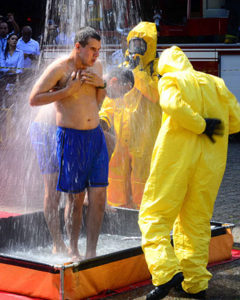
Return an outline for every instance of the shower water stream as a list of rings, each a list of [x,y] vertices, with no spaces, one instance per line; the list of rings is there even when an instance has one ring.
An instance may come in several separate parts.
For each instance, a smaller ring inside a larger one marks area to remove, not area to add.
[[[102,36],[102,51],[100,56],[105,67],[107,67],[108,47],[115,44],[119,45],[122,33],[136,25],[140,20],[139,0],[125,1],[120,0],[106,1],[99,1],[97,6],[95,1],[81,0],[47,0],[45,25],[42,42],[42,49],[41,58],[39,62],[39,68],[34,78],[27,78],[24,83],[24,86],[20,86],[15,96],[15,106],[9,126],[9,134],[4,144],[0,150],[1,154],[0,171],[2,179],[0,185],[1,190],[0,205],[0,210],[21,215],[43,211],[43,207],[44,187],[42,178],[34,152],[29,137],[29,129],[39,109],[30,107],[28,101],[30,91],[38,76],[46,66],[55,58],[71,51],[73,44],[53,45],[48,45],[49,20],[53,20],[54,23],[58,25],[58,30],[64,30],[65,35],[70,36],[82,26],[88,25],[94,27],[98,30]],[[62,256],[51,255],[51,243],[46,245],[41,231],[36,230],[34,238],[37,242],[33,247],[29,248],[22,245],[16,246],[16,242],[10,243],[15,245],[7,248],[1,245],[0,252],[13,257],[18,257],[35,261],[43,261],[47,263],[58,263],[67,261],[69,258]],[[132,246],[140,246],[140,237],[126,239],[124,235],[119,235],[100,234],[97,251],[97,255],[100,255],[128,248]],[[79,246],[81,253],[84,253],[85,245],[85,237],[82,236],[79,240]],[[28,223],[24,224],[25,228],[39,225],[30,220]],[[15,224],[13,229],[17,237],[19,227]],[[62,207],[64,204],[64,197],[62,197]],[[110,8],[107,2],[112,4]],[[0,226],[0,231],[4,228]],[[3,234],[7,235],[7,231]]]

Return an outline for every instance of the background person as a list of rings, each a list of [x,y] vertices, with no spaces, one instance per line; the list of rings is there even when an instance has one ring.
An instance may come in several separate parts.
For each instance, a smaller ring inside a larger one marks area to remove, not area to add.
[[[74,39],[75,37],[73,33],[68,31],[68,28],[70,28],[70,21],[66,21],[66,23],[61,23],[59,27],[58,33],[56,37],[56,44],[59,45],[63,45],[68,46],[73,44],[74,43]]]
[[[105,136],[109,155],[109,160],[110,160],[115,148],[116,144],[116,139],[119,143],[118,128],[114,126],[114,120],[118,120],[115,115],[119,109],[123,109],[124,105],[124,95],[128,93],[133,87],[134,83],[134,77],[132,71],[128,69],[121,67],[115,67],[107,76],[107,95],[104,100],[99,113],[100,119],[100,123],[104,131]]]
[[[8,36],[7,40],[7,44],[5,50],[1,55],[0,57],[1,61],[1,65],[2,69],[1,68],[2,75],[10,75],[19,74],[23,72],[24,64],[24,55],[22,51],[16,48],[17,43],[18,39],[17,35],[13,33]]]
[[[146,184],[139,214],[139,223],[142,234],[142,246],[155,289],[147,295],[147,299],[161,299],[166,296],[171,288],[178,285],[182,282],[182,289],[193,298],[204,298],[212,275],[207,269],[209,248],[211,233],[210,223],[214,207],[214,203],[224,174],[226,164],[229,134],[240,131],[240,106],[235,97],[226,87],[223,80],[217,77],[200,72],[195,71],[187,57],[180,48],[174,46],[162,52],[159,59],[158,70],[161,77],[158,86],[161,106],[163,111],[163,122],[153,152],[150,174]],[[170,240],[170,232],[173,228],[174,249]]]
[[[49,45],[53,45],[57,44],[56,39],[59,30],[57,24],[55,24],[54,20],[50,19],[48,21],[48,28],[46,42]],[[71,44],[73,44],[72,42]]]
[[[40,54],[40,50],[39,43],[30,37],[32,37],[32,28],[29,26],[24,26],[22,30],[22,37],[18,40],[17,47],[17,48],[23,51],[24,55],[24,68],[32,69],[32,71],[35,67]],[[25,72],[26,74],[26,69]]]
[[[121,34],[121,39],[120,46],[121,48],[113,52],[111,56],[111,64],[109,64],[108,68],[112,68],[110,70],[113,68],[114,68],[123,64],[125,60],[125,53],[127,49],[127,33],[123,32]]]
[[[131,69],[134,76],[134,88],[120,100],[115,102],[107,100],[101,109],[101,117],[111,128],[113,125],[116,132],[116,146],[112,155],[109,167],[109,185],[107,191],[107,200],[109,205],[121,207],[139,208],[141,201],[144,188],[149,173],[152,151],[161,123],[161,110],[158,102],[159,98],[157,87],[158,79],[156,69],[157,61],[156,57],[157,37],[156,24],[148,22],[141,22],[129,32],[127,39],[128,47],[123,65],[127,69]],[[138,42],[144,46],[142,49],[138,47]],[[114,112],[110,111],[114,106]],[[114,120],[112,117],[114,113]]]
[[[2,94],[1,100],[5,103],[2,103],[2,106],[7,107],[11,106],[14,102],[16,105],[16,81],[18,80],[17,76],[23,72],[24,64],[24,56],[22,51],[16,48],[17,40],[18,40],[17,35],[13,33],[13,34],[8,35],[6,47],[4,53],[1,53],[0,58],[1,76],[0,83]],[[11,96],[13,97],[8,97]]]
[[[2,18],[0,21],[0,54],[5,51],[5,47],[6,49],[8,35],[14,33],[17,35],[18,35],[19,31],[19,27],[14,18],[14,16],[12,13],[8,13],[6,18]],[[11,28],[9,31],[9,26],[11,26]],[[10,30],[10,34],[9,32]]]
[[[73,260],[80,260],[80,254],[78,248],[78,240],[81,228],[82,210],[84,199],[85,189],[87,189],[89,203],[87,213],[87,241],[86,258],[96,256],[96,249],[99,234],[104,212],[106,195],[106,187],[108,184],[108,154],[105,140],[103,132],[99,125],[99,118],[98,116],[99,106],[106,94],[105,87],[102,77],[102,65],[98,59],[101,43],[101,37],[92,27],[82,27],[76,35],[74,48],[68,57],[61,58],[52,63],[45,71],[34,86],[30,96],[30,105],[34,106],[55,103],[56,111],[57,137],[57,153],[59,164],[59,174],[57,190],[68,193],[68,197],[65,210],[66,224],[67,231],[70,243],[70,254]],[[48,92],[60,84],[64,88]]]
[[[124,109],[124,96],[133,88],[134,84],[134,77],[132,71],[128,69],[121,67],[115,67],[107,76],[107,95],[104,100],[99,113],[100,119],[100,123],[104,131],[105,136],[109,155],[109,160],[110,160],[117,142],[120,143],[119,132],[117,125],[118,123],[114,124],[117,119],[118,111]]]
[[[6,21],[7,23],[9,28],[9,32],[12,33],[16,33],[14,34],[18,35],[20,31],[19,25],[16,22],[15,17],[14,19],[14,14],[10,12],[7,14]]]

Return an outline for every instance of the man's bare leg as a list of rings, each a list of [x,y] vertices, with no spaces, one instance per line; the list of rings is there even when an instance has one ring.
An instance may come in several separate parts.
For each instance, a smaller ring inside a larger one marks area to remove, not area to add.
[[[59,204],[60,200],[60,192],[56,190],[58,176],[57,172],[52,174],[45,174],[43,175],[44,179],[45,193],[44,198],[44,213],[46,222],[50,233],[53,240],[53,253],[61,253],[65,254],[69,251],[68,250],[64,242],[60,226]]]
[[[86,206],[88,206],[89,202],[88,201],[88,194],[86,191],[85,194],[83,205]]]
[[[86,222],[87,232],[87,237],[86,258],[96,257],[96,251],[97,243],[101,227],[104,214],[105,207],[106,193],[106,187],[89,187],[88,190],[88,198],[89,202],[87,212],[87,218]]]
[[[81,192],[83,193],[75,194],[68,194],[68,197],[65,209],[65,223],[67,232],[69,239],[69,246],[70,244],[69,254],[72,256],[73,260],[77,260],[81,259],[81,257],[78,248],[78,241],[82,223],[82,210],[85,193],[86,192]]]

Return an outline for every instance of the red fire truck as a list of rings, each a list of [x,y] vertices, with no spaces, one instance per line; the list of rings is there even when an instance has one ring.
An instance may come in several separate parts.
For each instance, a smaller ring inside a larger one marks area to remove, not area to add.
[[[161,11],[162,19],[160,17],[158,35],[159,33],[158,48],[159,54],[165,48],[170,46],[170,44],[175,44],[181,47],[186,53],[193,65],[195,69],[222,77],[231,91],[235,94],[240,102],[240,87],[239,83],[240,75],[240,43],[228,44],[223,43],[227,32],[227,28],[229,12],[227,5],[227,0],[203,0],[171,1],[159,1],[158,9]],[[168,4],[168,8],[173,8],[175,3],[175,12],[167,9],[164,15],[164,2]],[[172,21],[176,19],[175,25]],[[239,2],[239,11],[240,9],[240,0]],[[238,24],[240,25],[239,19]]]

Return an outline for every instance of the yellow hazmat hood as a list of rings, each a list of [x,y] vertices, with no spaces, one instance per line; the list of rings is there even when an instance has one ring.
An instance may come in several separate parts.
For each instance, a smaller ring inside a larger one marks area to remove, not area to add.
[[[173,46],[163,51],[159,59],[158,66],[158,71],[160,75],[164,75],[166,73],[171,72],[182,71],[193,70],[192,64],[190,62],[187,57],[184,53],[180,48],[176,46]]]
[[[129,41],[133,38],[142,38],[147,44],[147,49],[144,55],[142,57],[141,55],[143,66],[144,68],[150,62],[154,60],[156,56],[157,42],[157,31],[155,23],[149,22],[141,22],[131,30],[128,35],[127,40],[128,45],[129,45]]]

